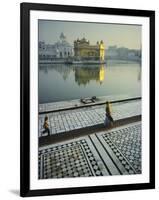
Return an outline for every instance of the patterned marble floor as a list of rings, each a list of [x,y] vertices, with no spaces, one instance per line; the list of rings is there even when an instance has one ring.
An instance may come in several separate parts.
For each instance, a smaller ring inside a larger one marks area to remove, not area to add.
[[[137,122],[127,125],[123,126],[107,131],[95,133],[90,135],[67,141],[60,143],[39,148],[39,179],[57,178],[72,177],[77,177],[102,176],[117,175],[130,174],[139,174],[142,172],[141,159],[141,122]]]

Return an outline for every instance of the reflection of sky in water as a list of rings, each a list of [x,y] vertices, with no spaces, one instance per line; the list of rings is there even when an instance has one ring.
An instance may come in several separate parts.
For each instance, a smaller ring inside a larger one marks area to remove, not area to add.
[[[131,63],[119,64],[115,64],[107,65],[108,66],[100,65],[92,66],[88,65],[78,66],[71,65],[69,66],[60,64],[58,65],[53,64],[49,65],[39,65],[39,103],[45,103],[49,102],[67,100],[74,99],[78,99],[82,97],[102,96],[111,95],[119,95],[124,94],[132,96],[141,96],[141,81],[140,83],[141,76],[141,66],[137,63]]]

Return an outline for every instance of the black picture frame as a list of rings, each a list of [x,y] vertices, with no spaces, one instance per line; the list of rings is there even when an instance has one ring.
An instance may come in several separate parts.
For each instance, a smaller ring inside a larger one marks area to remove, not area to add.
[[[138,190],[143,189],[151,189],[155,188],[155,11],[145,10],[138,10],[124,9],[112,8],[90,7],[77,6],[65,5],[59,5],[27,3],[21,3],[20,8],[21,41],[21,63],[20,61],[21,69],[21,83],[20,81],[21,104],[20,111],[21,109],[20,118],[20,133],[21,131],[20,140],[20,195],[23,197],[33,196],[54,195],[68,194],[85,193],[105,192],[110,191]],[[62,188],[43,189],[31,190],[30,187],[30,122],[30,72],[31,74],[30,65],[30,25],[30,10],[43,11],[52,11],[69,12],[84,13],[103,14],[121,16],[129,16],[148,17],[150,21],[150,31],[149,35],[150,45],[150,62],[149,64],[150,68],[150,72],[149,76],[150,80],[150,115],[149,119],[150,123],[149,137],[150,139],[149,143],[150,147],[150,161],[149,165],[150,173],[150,178],[149,183],[124,184],[120,185],[112,185],[92,186],[84,187]]]

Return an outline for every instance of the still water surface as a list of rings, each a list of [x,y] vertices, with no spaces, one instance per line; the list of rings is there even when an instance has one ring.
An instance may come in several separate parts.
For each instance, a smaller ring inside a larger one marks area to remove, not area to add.
[[[114,63],[109,63],[106,65],[76,65],[54,64],[39,64],[39,103],[46,103],[59,101],[66,100],[78,99],[86,97],[99,96],[116,95],[120,95],[141,96],[141,68],[139,63],[121,63],[116,62]]]

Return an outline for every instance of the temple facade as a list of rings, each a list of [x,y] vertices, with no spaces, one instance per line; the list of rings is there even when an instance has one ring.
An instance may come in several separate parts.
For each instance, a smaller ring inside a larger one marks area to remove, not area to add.
[[[91,45],[89,41],[84,38],[83,38],[80,40],[78,39],[74,41],[74,55],[76,58],[90,60],[97,60],[104,61],[105,55],[105,48],[104,44],[102,40],[101,41],[96,43],[95,45]]]

